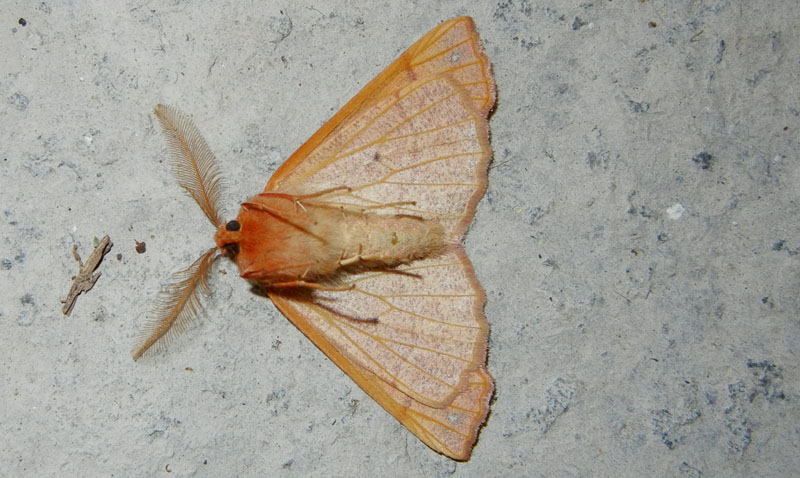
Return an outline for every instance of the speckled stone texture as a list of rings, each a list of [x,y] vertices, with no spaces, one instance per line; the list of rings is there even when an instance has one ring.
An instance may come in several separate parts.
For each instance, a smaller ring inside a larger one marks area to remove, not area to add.
[[[0,239],[0,476],[244,476],[562,476],[791,476],[800,468],[800,298],[800,29],[800,11],[793,0],[767,2],[715,0],[570,2],[559,0],[326,2],[42,1],[0,0]],[[152,108],[161,101],[189,112],[215,152],[227,182],[229,216],[245,198],[262,189],[277,166],[378,72],[438,22],[459,15],[473,15],[496,74],[498,103],[490,123],[495,154],[487,191],[465,243],[488,297],[486,312],[492,327],[488,368],[496,380],[495,402],[469,463],[456,463],[429,450],[359,389],[224,261],[212,276],[213,293],[196,325],[161,355],[134,363],[129,354],[163,283],[212,244],[213,228],[172,177]],[[106,233],[114,244],[93,290],[79,297],[69,318],[60,311],[77,269],[72,246],[85,258]]]

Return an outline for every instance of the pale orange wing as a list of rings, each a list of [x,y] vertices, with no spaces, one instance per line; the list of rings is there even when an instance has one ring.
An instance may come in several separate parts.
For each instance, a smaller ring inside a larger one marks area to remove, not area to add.
[[[293,303],[291,321],[304,321],[349,359],[420,403],[433,407],[445,407],[460,393],[469,373],[485,363],[488,326],[482,311],[484,296],[462,249],[455,250],[438,257],[421,260],[395,270],[409,273],[366,272],[344,279],[355,288],[346,292],[315,291],[312,299],[291,297],[281,292],[271,292],[270,296],[275,302],[288,301]],[[378,319],[373,322],[359,319]]]
[[[308,194],[343,186],[351,188],[330,193],[323,199],[349,207],[376,206],[401,202],[415,203],[382,207],[378,212],[412,214],[440,221],[450,232],[451,247],[448,253],[397,268],[404,273],[370,271],[344,278],[354,289],[347,292],[314,291],[312,296],[294,296],[270,291],[270,296],[282,312],[372,397],[431,448],[457,459],[467,459],[487,412],[493,384],[485,368],[488,324],[483,313],[484,293],[459,242],[486,187],[486,171],[491,152],[488,140],[488,113],[494,102],[494,82],[471,18],[462,17],[448,21],[428,33],[366,87],[308,141],[275,173],[266,190],[297,194]],[[377,322],[360,321],[353,318],[378,318]]]
[[[311,321],[304,320],[302,315],[310,312],[304,308],[310,304],[292,300],[284,296],[270,295],[277,307],[335,363],[369,395],[423,442],[435,450],[457,460],[465,460],[469,458],[480,428],[486,418],[493,389],[493,381],[483,364],[468,374],[460,392],[448,406],[436,408],[428,406],[401,392],[391,384],[380,379],[351,360],[316,330]]]
[[[476,204],[486,189],[486,169],[491,156],[487,116],[494,103],[495,87],[489,64],[471,18],[459,17],[439,25],[412,46],[352,99],[285,162],[270,179],[265,190],[299,194],[316,192],[334,187],[347,186],[355,189],[351,194],[341,193],[337,199],[344,203],[366,205],[404,200],[417,201],[415,207],[397,208],[397,212],[437,218],[451,228],[457,241],[469,225]],[[381,210],[389,215],[393,210]]]

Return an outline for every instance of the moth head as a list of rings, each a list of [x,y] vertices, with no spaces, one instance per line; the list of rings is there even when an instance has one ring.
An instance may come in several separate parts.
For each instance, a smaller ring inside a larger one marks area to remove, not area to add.
[[[241,240],[241,223],[235,219],[221,225],[216,232],[214,239],[217,246],[223,253],[221,254],[234,260],[239,251],[239,243]]]

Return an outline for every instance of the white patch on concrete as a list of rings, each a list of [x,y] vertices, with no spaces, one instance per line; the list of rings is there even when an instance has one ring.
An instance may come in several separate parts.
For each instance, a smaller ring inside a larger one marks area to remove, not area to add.
[[[677,203],[672,206],[666,209],[666,212],[669,218],[673,220],[677,220],[681,218],[686,209],[679,203]]]

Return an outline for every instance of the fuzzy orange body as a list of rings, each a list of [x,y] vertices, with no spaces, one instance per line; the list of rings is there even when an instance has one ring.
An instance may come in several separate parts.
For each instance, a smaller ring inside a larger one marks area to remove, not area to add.
[[[266,288],[285,285],[303,281],[307,283],[336,284],[337,272],[343,269],[350,271],[361,268],[389,268],[439,254],[446,249],[444,228],[436,221],[408,215],[387,215],[325,202],[319,199],[310,199],[279,193],[258,194],[243,204],[237,218],[237,230],[231,231],[228,223],[220,226],[215,236],[215,244],[237,263],[242,276]]]

